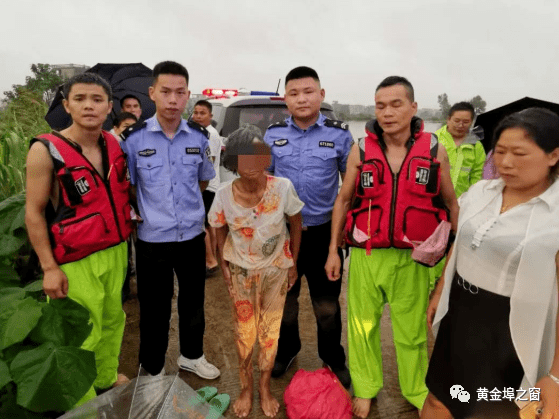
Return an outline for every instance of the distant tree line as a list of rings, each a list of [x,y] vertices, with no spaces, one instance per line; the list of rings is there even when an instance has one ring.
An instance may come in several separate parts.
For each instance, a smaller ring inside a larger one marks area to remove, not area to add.
[[[438,96],[438,102],[441,114],[441,120],[447,119],[451,106],[447,95],[448,94],[444,93]],[[487,104],[485,100],[484,101],[480,95],[476,95],[471,99],[467,101],[473,105],[476,115],[478,115],[485,112]]]

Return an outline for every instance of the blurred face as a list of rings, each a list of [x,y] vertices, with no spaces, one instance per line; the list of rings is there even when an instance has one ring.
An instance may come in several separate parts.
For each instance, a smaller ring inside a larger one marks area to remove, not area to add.
[[[288,109],[295,120],[307,121],[318,117],[321,104],[325,96],[325,91],[321,88],[319,83],[311,77],[306,78],[290,80],[286,85],[285,101]]]
[[[112,102],[109,103],[108,96],[103,87],[95,84],[87,84],[77,83],[72,86],[69,93],[68,98],[63,100],[63,104],[66,112],[70,114],[74,124],[86,129],[100,129],[105,121],[112,108]]]
[[[210,125],[212,120],[212,114],[206,106],[198,105],[193,108],[195,109],[194,110],[192,116],[192,120],[200,125],[204,127],[206,127]]]
[[[387,135],[394,135],[404,133],[410,130],[411,121],[417,110],[417,103],[411,101],[408,97],[406,89],[403,85],[400,84],[382,88],[377,91],[375,95],[375,114],[380,126]]]
[[[254,149],[254,154],[238,155],[238,160],[237,171],[240,177],[249,180],[257,180],[270,165],[271,161],[270,149],[262,142],[256,138],[255,138],[253,142],[255,150]]]
[[[142,112],[141,107],[139,101],[133,98],[128,98],[123,101],[122,110],[122,111],[131,113],[136,116],[139,120],[141,117]]]
[[[496,144],[493,158],[497,169],[506,186],[513,189],[522,190],[528,189],[547,184],[551,168],[556,164],[559,159],[559,147],[550,153],[547,153],[536,144],[528,135],[526,131],[520,128],[511,128],[503,131],[500,136]]]
[[[463,139],[468,133],[473,121],[471,112],[462,110],[463,111],[455,111],[447,120],[447,128],[448,132],[452,135],[454,139]]]
[[[180,75],[162,74],[158,76],[154,85],[149,87],[149,93],[151,100],[155,102],[157,116],[170,122],[176,122],[180,121],[181,116],[184,111],[190,95],[185,77]]]
[[[136,123],[136,121],[135,120],[130,118],[131,119],[126,119],[122,121],[118,127],[114,127],[113,129],[116,134],[119,135],[126,129]]]

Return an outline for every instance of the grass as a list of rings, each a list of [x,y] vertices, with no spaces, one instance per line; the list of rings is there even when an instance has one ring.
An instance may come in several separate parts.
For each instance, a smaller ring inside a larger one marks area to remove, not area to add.
[[[32,92],[23,92],[18,99],[12,101],[0,115],[0,201],[25,190],[25,163],[30,140],[40,133],[50,132],[50,128],[44,119],[49,106],[43,101],[40,95]]]

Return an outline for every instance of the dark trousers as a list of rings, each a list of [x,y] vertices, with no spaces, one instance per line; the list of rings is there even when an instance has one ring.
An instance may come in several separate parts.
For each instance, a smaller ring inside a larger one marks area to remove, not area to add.
[[[205,325],[204,312],[205,268],[205,259],[204,232],[194,238],[183,242],[151,243],[138,240],[136,250],[136,261],[138,296],[140,307],[140,346],[139,361],[150,374],[158,374],[164,366],[169,337],[169,324],[171,316],[172,300],[174,288],[174,272],[177,276],[179,287],[178,302],[180,353],[188,359],[197,359],[203,355],[203,338]]]
[[[329,281],[325,272],[325,264],[328,256],[331,222],[318,226],[310,227],[302,233],[301,246],[297,266],[299,279],[287,294],[281,326],[278,347],[277,359],[285,361],[296,355],[301,348],[298,319],[299,309],[299,298],[302,275],[306,277],[317,325],[318,354],[325,363],[332,367],[340,367],[345,365],[345,354],[341,342],[341,336],[342,330],[339,297],[341,289],[341,279],[337,281]],[[339,250],[340,257],[343,263],[342,251]]]

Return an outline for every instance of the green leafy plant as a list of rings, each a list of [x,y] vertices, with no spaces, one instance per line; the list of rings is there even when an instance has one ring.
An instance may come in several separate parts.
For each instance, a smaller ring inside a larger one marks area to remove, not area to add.
[[[71,409],[91,387],[97,375],[94,352],[79,349],[93,328],[89,321],[89,311],[69,298],[47,301],[42,293],[42,281],[38,280],[23,286],[15,267],[24,249],[29,246],[24,227],[24,210],[25,198],[23,192],[0,202],[0,418],[25,418],[56,417],[51,412],[61,412]]]

